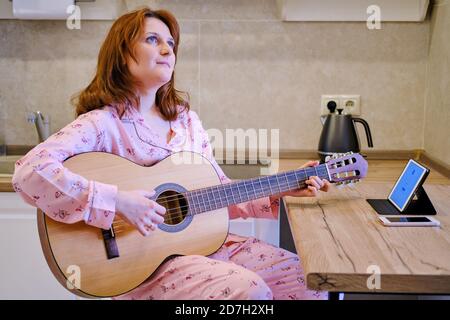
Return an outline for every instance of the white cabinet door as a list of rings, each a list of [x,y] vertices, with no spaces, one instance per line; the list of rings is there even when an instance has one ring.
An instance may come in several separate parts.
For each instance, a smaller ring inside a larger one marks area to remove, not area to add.
[[[36,220],[36,208],[26,204],[17,193],[0,192],[0,251],[2,255],[0,262],[0,299],[75,299],[76,297],[67,290],[55,279],[46,262],[41,249]],[[230,232],[244,236],[255,237],[274,245],[279,246],[279,220],[259,219],[235,219],[230,221]]]
[[[279,219],[259,219],[249,218],[247,219],[236,219],[230,220],[230,228],[228,232],[244,236],[253,237],[261,240],[278,247],[280,238],[279,231]]]
[[[36,224],[36,208],[28,205],[15,193],[5,193],[0,193],[0,251],[2,256],[0,264],[0,299],[75,299],[75,295],[72,294],[62,286],[56,280],[48,267],[42,252]]]

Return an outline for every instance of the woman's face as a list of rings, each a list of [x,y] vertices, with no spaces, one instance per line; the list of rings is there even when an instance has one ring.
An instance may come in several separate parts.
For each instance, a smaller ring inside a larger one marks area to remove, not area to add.
[[[173,50],[175,43],[166,24],[157,18],[146,18],[144,25],[144,33],[139,39],[135,46],[135,57],[137,61],[135,61],[130,57],[128,60],[128,67],[132,75],[141,82],[144,90],[153,89],[158,89],[165,84],[170,81],[174,69],[175,61],[175,56]]]

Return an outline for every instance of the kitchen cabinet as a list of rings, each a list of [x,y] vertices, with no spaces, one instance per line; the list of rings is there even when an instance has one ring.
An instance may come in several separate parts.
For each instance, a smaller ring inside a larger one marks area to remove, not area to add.
[[[371,18],[374,14],[380,14],[379,16],[381,21],[422,21],[425,19],[429,5],[429,0],[347,0],[277,0],[278,10],[283,21],[360,21],[364,22]]]
[[[0,251],[2,255],[0,266],[0,299],[74,299],[77,297],[60,285],[53,275],[48,267],[42,252],[39,239],[36,222],[36,209],[28,205],[22,201],[18,194],[11,192],[0,192]]]
[[[40,245],[36,222],[36,208],[24,203],[18,194],[11,192],[0,192],[0,250],[2,257],[0,264],[0,299],[77,299],[77,297],[61,286],[55,278],[48,267]],[[248,236],[254,236],[273,244],[278,245],[278,220],[258,219],[235,219],[230,222],[230,232]]]

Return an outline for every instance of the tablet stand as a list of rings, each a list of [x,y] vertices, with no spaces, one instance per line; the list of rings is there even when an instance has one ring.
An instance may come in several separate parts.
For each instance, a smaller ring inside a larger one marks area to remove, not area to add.
[[[436,211],[431,201],[425,191],[422,185],[420,185],[415,192],[416,200],[411,200],[407,207],[402,211],[400,211],[386,199],[367,199],[367,201],[375,210],[378,214],[383,215],[436,215]]]

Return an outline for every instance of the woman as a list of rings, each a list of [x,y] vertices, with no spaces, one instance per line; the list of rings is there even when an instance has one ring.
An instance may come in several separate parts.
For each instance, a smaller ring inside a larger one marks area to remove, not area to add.
[[[92,82],[79,95],[76,104],[77,119],[37,146],[16,163],[13,186],[26,202],[40,208],[50,217],[60,222],[73,223],[81,221],[99,228],[109,229],[116,214],[133,226],[145,237],[164,221],[165,208],[148,198],[153,195],[153,190],[118,190],[117,186],[88,180],[71,172],[62,166],[62,162],[69,157],[83,152],[96,151],[108,152],[124,157],[140,165],[149,166],[155,164],[174,152],[188,150],[200,153],[212,162],[223,183],[230,182],[214,159],[208,137],[196,113],[190,110],[189,104],[174,87],[174,69],[179,42],[179,26],[172,14],[164,10],[154,11],[144,8],[121,16],[112,26],[100,50],[96,74]],[[284,299],[324,298],[326,293],[312,292],[306,289],[299,259],[296,255],[254,239],[230,234],[222,247],[210,257],[186,256],[173,258],[166,262],[143,284],[131,292],[116,298],[127,299]],[[315,196],[318,190],[328,191],[328,182],[312,176],[307,182],[308,188],[228,207],[230,218],[244,217],[276,218],[278,210],[278,198],[284,195],[301,196]],[[317,166],[318,162],[308,162],[305,166]]]

